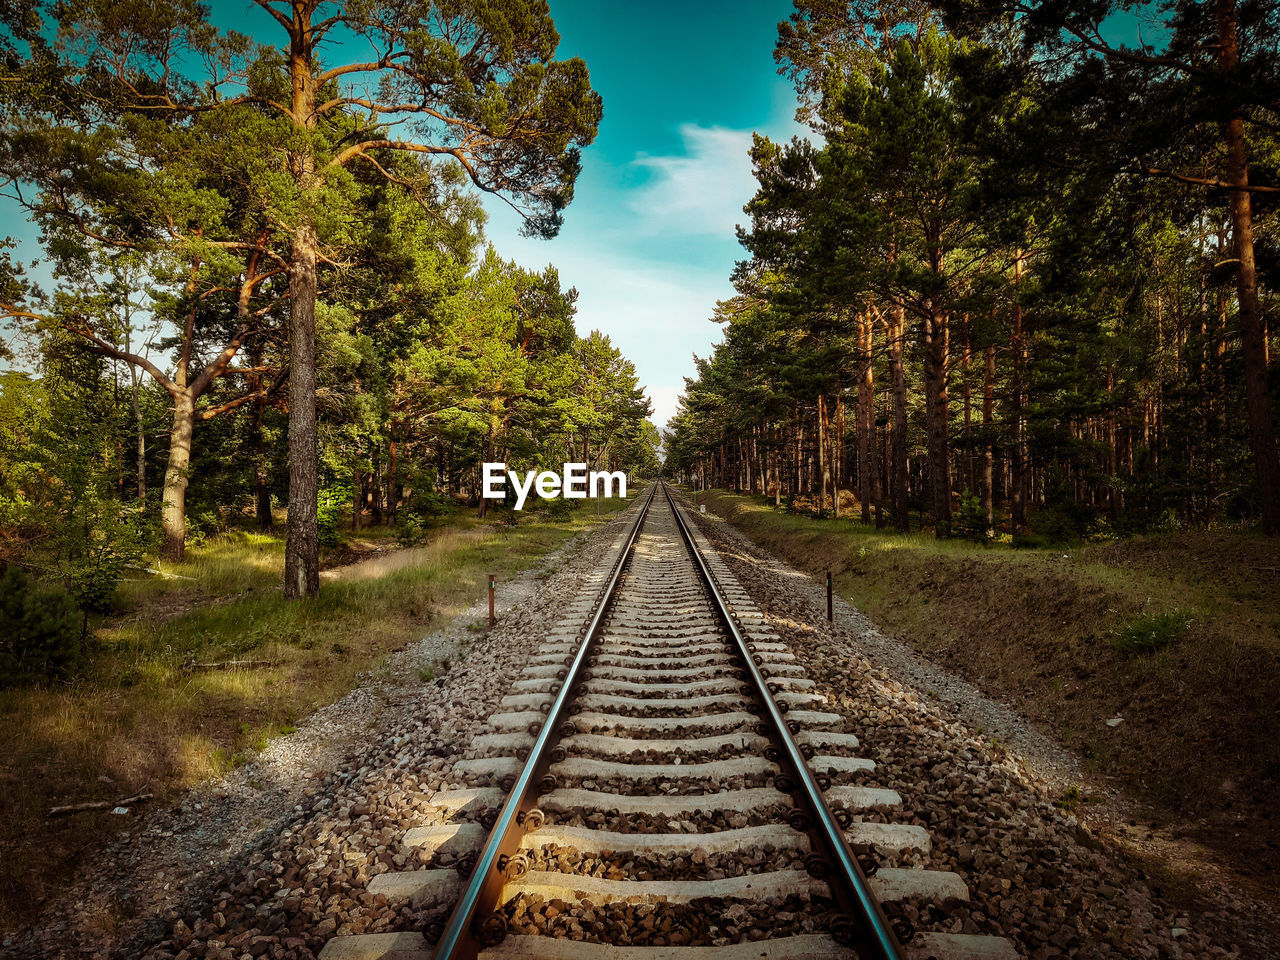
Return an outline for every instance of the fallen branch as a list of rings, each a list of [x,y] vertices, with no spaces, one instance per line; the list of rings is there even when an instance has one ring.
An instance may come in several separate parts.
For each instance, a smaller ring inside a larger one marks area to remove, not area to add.
[[[169,573],[156,568],[127,563],[123,565],[128,568],[145,572],[166,579],[178,579],[191,581],[195,581],[199,578]]]
[[[185,671],[206,671],[242,668],[273,667],[277,665],[276,661],[256,660],[231,660],[219,662],[208,663],[188,662],[183,664],[181,669]]]
[[[152,799],[154,794],[148,793],[143,793],[114,802],[106,801],[93,801],[52,807],[49,812],[50,817],[58,816],[80,812],[104,810],[122,807]]]

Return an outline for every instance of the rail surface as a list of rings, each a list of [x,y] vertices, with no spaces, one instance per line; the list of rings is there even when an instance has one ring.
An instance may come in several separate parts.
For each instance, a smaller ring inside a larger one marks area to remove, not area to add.
[[[924,827],[889,821],[902,798],[866,782],[876,771],[840,715],[823,710],[826,700],[665,484],[655,482],[607,560],[549,630],[483,734],[454,765],[452,779],[465,785],[432,796],[442,822],[409,830],[403,845],[441,868],[383,872],[369,881],[368,892],[428,910],[454,904],[418,931],[335,937],[322,951],[320,960],[613,960],[899,960],[1006,960],[1018,956],[1006,939],[913,929],[902,917],[905,902],[918,904],[907,915],[925,915],[932,904],[969,899],[965,882],[948,871],[924,869],[931,841]],[[881,902],[899,905],[892,923]]]

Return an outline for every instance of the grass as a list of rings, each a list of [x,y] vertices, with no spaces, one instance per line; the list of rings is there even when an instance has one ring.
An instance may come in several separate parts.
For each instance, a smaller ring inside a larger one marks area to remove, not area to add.
[[[1168,612],[1140,615],[1116,631],[1114,645],[1122,652],[1135,654],[1156,652],[1185,637],[1191,625],[1191,619],[1177,609]]]
[[[83,856],[102,814],[47,818],[49,806],[84,800],[113,800],[150,790],[161,804],[185,789],[247,763],[276,736],[293,732],[301,718],[350,691],[359,675],[484,597],[489,573],[497,574],[499,595],[505,578],[528,566],[578,532],[603,522],[625,502],[605,500],[598,519],[593,503],[560,520],[527,510],[518,525],[483,525],[470,516],[456,516],[421,546],[381,553],[355,564],[324,570],[318,597],[290,602],[282,597],[283,537],[239,530],[190,549],[184,563],[162,565],[168,579],[139,575],[120,586],[121,614],[99,629],[93,663],[85,676],[72,684],[0,691],[0,912],[0,926],[10,931],[31,920],[41,901]],[[342,560],[393,542],[390,530],[361,530],[335,553]],[[270,666],[247,669],[189,669],[191,663],[220,663],[230,660],[268,661]],[[425,682],[449,667],[447,661],[420,676]]]
[[[1066,548],[1013,549],[876,529],[848,519],[817,519],[778,511],[765,499],[711,491],[701,500],[757,542],[797,567],[819,576],[831,569],[838,590],[885,628],[1051,729],[1095,770],[1119,777],[1138,793],[1172,811],[1193,811],[1209,819],[1265,812],[1280,782],[1280,588],[1280,544],[1259,535],[1231,530],[1180,531]],[[1105,721],[1118,715],[1125,722],[1109,728]]]

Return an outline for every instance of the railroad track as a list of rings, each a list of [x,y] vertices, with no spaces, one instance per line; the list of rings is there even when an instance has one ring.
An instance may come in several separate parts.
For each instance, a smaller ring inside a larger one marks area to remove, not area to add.
[[[324,946],[320,960],[470,960],[711,960],[934,957],[938,960],[1004,960],[1018,955],[1007,939],[919,929],[887,919],[882,902],[968,900],[966,884],[954,873],[897,867],[876,868],[877,853],[903,859],[930,848],[926,829],[892,822],[899,795],[874,786],[874,768],[803,670],[663,484],[654,484],[605,566],[593,572],[463,760],[454,763],[453,778],[477,785],[433,795],[442,823],[408,830],[403,843],[448,866],[380,873],[369,882],[367,894],[422,904],[455,904],[447,920],[422,931],[337,937]]]

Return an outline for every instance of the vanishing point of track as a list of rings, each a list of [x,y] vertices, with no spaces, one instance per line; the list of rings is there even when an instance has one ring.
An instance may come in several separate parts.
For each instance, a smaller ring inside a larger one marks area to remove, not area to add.
[[[858,756],[859,742],[825,701],[717,554],[660,483],[653,486],[603,568],[596,570],[543,643],[454,774],[484,786],[438,792],[431,801],[450,822],[410,830],[403,841],[454,866],[379,874],[369,882],[369,895],[455,905],[446,923],[418,932],[339,937],[326,944],[321,960],[472,960],[711,960],[934,957],[938,960],[1000,960],[1018,956],[1008,940],[913,928],[887,919],[881,901],[968,899],[967,886],[955,873],[876,866],[868,850],[929,850],[930,838],[924,827],[891,823],[899,794],[873,786],[874,763]]]

